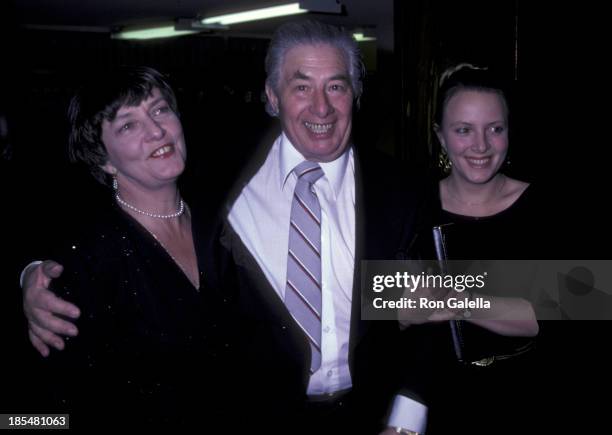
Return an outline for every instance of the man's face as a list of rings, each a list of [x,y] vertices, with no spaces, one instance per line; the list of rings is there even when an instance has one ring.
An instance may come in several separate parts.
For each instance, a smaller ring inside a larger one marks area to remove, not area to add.
[[[351,86],[347,61],[340,50],[326,43],[317,45],[298,45],[287,52],[283,62],[277,92],[266,85],[266,92],[273,107],[278,108],[282,129],[296,149],[308,160],[319,162],[329,162],[335,160],[345,151],[350,139],[352,118],[353,92]]]

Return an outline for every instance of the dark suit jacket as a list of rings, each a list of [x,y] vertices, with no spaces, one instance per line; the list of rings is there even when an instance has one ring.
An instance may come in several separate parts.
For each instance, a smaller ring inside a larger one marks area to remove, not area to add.
[[[378,154],[355,151],[356,213],[356,244],[349,355],[353,389],[347,412],[347,424],[362,433],[376,433],[381,427],[394,395],[403,387],[408,387],[407,393],[420,400],[426,399],[427,376],[423,367],[413,367],[425,353],[418,349],[427,343],[414,327],[402,333],[395,321],[361,321],[360,262],[366,259],[396,259],[401,247],[408,245],[415,231],[420,200],[420,190],[415,178],[395,162]],[[203,267],[212,273],[235,299],[238,312],[236,328],[239,342],[234,380],[240,385],[241,409],[251,422],[279,425],[289,423],[303,425],[308,419],[306,408],[306,391],[309,379],[310,348],[307,340],[270,284],[254,258],[228,223],[222,219],[217,240],[211,237],[208,249],[212,250],[214,261]],[[253,161],[230,196],[226,214],[244,186],[261,166],[270,150],[266,146]]]

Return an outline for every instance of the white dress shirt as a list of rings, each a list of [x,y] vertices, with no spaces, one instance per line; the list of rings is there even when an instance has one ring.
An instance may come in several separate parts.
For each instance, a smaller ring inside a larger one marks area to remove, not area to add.
[[[348,353],[355,253],[355,191],[353,151],[349,150],[332,162],[319,164],[325,174],[315,183],[314,188],[321,206],[322,286],[322,313],[321,366],[310,378],[307,394],[322,394],[350,388],[352,384],[348,363]],[[283,301],[285,292],[290,218],[293,194],[297,179],[292,170],[305,159],[283,134],[276,140],[263,165],[242,191],[230,211],[229,222],[255,259],[274,289]]]

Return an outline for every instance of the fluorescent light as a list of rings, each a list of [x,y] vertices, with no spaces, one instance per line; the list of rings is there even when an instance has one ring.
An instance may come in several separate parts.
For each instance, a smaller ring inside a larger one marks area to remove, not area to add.
[[[292,3],[283,5],[247,11],[236,13],[217,16],[202,19],[202,24],[217,24],[226,25],[271,18],[276,17],[299,14],[308,12],[308,10],[300,9],[299,3]]]
[[[366,36],[362,33],[353,33],[353,36],[357,42],[374,41],[377,39],[374,37],[370,37]]]
[[[165,26],[153,27],[145,29],[123,31],[110,35],[114,39],[136,39],[140,40],[172,37],[197,33],[199,31],[185,30],[175,30],[175,25],[167,25]]]

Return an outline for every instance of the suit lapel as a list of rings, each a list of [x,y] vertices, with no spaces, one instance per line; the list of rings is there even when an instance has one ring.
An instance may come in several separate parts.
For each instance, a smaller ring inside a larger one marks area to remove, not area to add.
[[[351,317],[351,323],[349,341],[349,363],[352,367],[354,348],[366,331],[368,327],[368,322],[361,321],[361,272],[361,260],[366,257],[367,236],[366,225],[368,218],[366,214],[367,209],[364,204],[365,198],[362,162],[356,149],[354,149],[355,183],[355,260],[353,283]]]
[[[407,246],[414,232],[414,223],[418,201],[415,195],[417,191],[413,177],[409,175],[407,170],[389,158],[377,154],[354,150],[355,166],[355,220],[356,224],[355,267],[353,287],[349,357],[350,363],[354,360],[352,352],[357,344],[374,324],[374,321],[361,321],[361,260],[392,260],[399,259],[400,247]]]
[[[246,286],[240,291],[252,291],[257,292],[266,312],[266,321],[280,328],[287,329],[289,336],[293,337],[294,344],[300,348],[301,352],[297,355],[292,355],[295,359],[295,363],[302,366],[307,385],[308,369],[310,365],[310,347],[307,338],[289,312],[284,303],[270,283],[258,263],[240,237],[231,226],[227,218],[232,206],[244,188],[259,170],[265,162],[276,138],[274,138],[256,149],[228,196],[224,218],[224,228],[221,242],[231,253],[234,261],[239,268],[246,272],[243,277],[246,281]]]
[[[269,282],[261,268],[251,253],[227,220],[221,238],[221,243],[231,254],[238,271],[240,286],[240,292],[249,292],[239,297],[241,305],[247,310],[262,310],[257,317],[262,321],[271,325],[276,329],[282,329],[287,338],[292,337],[289,341],[281,342],[287,354],[291,356],[295,364],[300,367],[304,377],[303,382],[307,386],[310,363],[310,346],[306,337],[289,312],[281,298]]]

